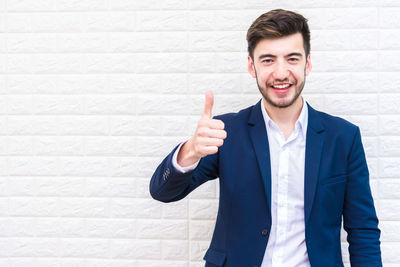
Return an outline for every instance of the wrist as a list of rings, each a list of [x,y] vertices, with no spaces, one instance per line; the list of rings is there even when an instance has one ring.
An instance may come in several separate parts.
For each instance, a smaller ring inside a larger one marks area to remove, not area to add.
[[[185,167],[193,165],[201,159],[201,156],[196,155],[196,154],[194,151],[192,143],[192,139],[189,139],[188,141],[184,143],[179,152],[177,158],[177,162],[180,166]]]

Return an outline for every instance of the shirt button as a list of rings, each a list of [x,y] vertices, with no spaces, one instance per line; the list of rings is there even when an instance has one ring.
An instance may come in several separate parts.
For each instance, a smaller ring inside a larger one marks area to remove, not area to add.
[[[263,229],[262,231],[262,235],[265,236],[268,234],[268,229]]]

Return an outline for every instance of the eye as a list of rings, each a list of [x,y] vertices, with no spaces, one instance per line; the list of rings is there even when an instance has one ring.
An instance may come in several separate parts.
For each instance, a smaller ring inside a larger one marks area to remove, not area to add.
[[[261,63],[265,63],[268,64],[273,62],[272,59],[265,59],[261,61],[263,62]]]
[[[300,60],[297,58],[289,58],[289,62],[297,62]]]

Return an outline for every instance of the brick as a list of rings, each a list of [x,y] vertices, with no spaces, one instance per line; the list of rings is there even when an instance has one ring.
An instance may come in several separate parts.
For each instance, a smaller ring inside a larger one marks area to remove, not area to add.
[[[197,52],[208,52],[213,51],[228,52],[235,52],[239,50],[241,41],[243,36],[242,36],[237,32],[195,32],[193,33],[189,33],[189,45],[190,51]]]
[[[400,31],[397,29],[391,29],[385,30],[387,29],[383,29],[379,31],[380,48],[382,49],[386,49],[390,50],[391,49],[395,50],[400,48],[399,41],[399,37]]]
[[[186,72],[187,68],[187,64],[186,55],[182,53],[166,54],[167,53],[159,54],[151,53],[153,54],[138,54],[134,57],[136,62],[142,62],[138,66],[138,72],[141,73],[170,73],[168,72],[177,73]]]
[[[344,72],[342,71],[351,72],[358,72],[362,70],[364,72],[373,72],[379,70],[378,57],[378,53],[376,52],[376,57],[371,57],[370,53],[360,52],[361,51],[342,52],[338,52],[334,51],[330,52],[325,52],[315,51],[312,56],[313,64],[315,72]],[[362,68],[359,67],[362,66]]]
[[[204,73],[215,72],[216,66],[215,58],[215,54],[207,53],[200,53],[194,54],[196,53],[190,53],[188,61],[188,65],[190,73],[199,73],[203,72]]]
[[[88,0],[78,1],[76,0],[72,1],[66,0],[62,0],[55,3],[57,10],[62,11],[84,11],[103,10],[107,10],[107,1],[105,0],[99,0],[101,1],[93,0]]]
[[[104,198],[91,198],[87,199],[83,198],[62,198],[58,200],[57,205],[58,209],[57,213],[61,216],[76,217],[105,217],[109,215],[109,209],[108,200]]]
[[[327,112],[335,114],[358,114],[356,115],[362,114],[369,115],[377,113],[378,106],[378,102],[376,99],[375,95],[359,95],[349,94],[344,97],[341,95],[332,95],[325,97],[325,103]]]
[[[306,9],[298,10],[307,18],[308,18],[311,29],[351,29],[355,28],[360,29],[374,28],[378,23],[378,10],[373,7],[362,7],[358,8],[332,8],[326,9],[318,8]]]
[[[397,59],[400,57],[400,52],[394,51],[382,51],[380,54],[379,58],[380,62],[380,69],[384,71],[399,71],[400,69],[400,64]]]
[[[40,0],[36,1],[26,0],[22,0],[18,1],[6,1],[7,11],[26,11],[24,12],[31,11],[55,11],[56,7],[54,2],[50,0]]]
[[[137,17],[137,26],[140,31],[151,31],[182,30],[182,31],[186,29],[186,11],[139,11]]]
[[[241,6],[241,2],[240,0],[236,0],[232,1],[226,0],[218,1],[218,2],[210,0],[188,0],[189,4],[189,8],[194,9],[233,9],[240,8]]]
[[[247,70],[247,54],[241,53],[234,52],[230,53],[217,53],[215,58],[216,64],[216,71],[221,72],[233,73],[238,72],[246,72]]]
[[[400,137],[393,137],[387,136],[389,137],[380,137],[379,140],[379,155],[383,157],[400,157]]]
[[[8,31],[9,32],[30,32],[32,29],[32,15],[28,13],[7,13],[6,15],[5,13],[4,25],[4,29]]]
[[[228,74],[191,74],[189,77],[189,85],[188,87],[191,93],[196,94],[204,94],[205,90],[210,90],[214,92],[214,94],[228,94],[241,93],[240,76],[235,74],[231,74],[227,73]]]
[[[55,96],[41,95],[39,96],[34,96],[26,98],[25,102],[27,102],[33,107],[29,107],[34,114],[45,114],[54,115],[61,114],[59,115],[68,114],[84,114],[84,99],[82,97],[65,95],[61,96]],[[25,113],[30,113],[26,112],[22,112]]]
[[[136,234],[136,220],[130,219],[85,219],[85,231],[88,237],[97,238],[131,238],[129,239],[135,238]]]
[[[192,220],[194,221],[190,221],[189,230],[190,228],[190,240],[211,240],[214,229],[215,222],[214,221],[210,221]]]
[[[379,161],[379,176],[383,178],[394,178],[398,177],[398,172],[396,172],[399,168],[400,158],[380,158]]]
[[[313,51],[340,50],[367,50],[378,49],[379,31],[375,30],[364,29],[360,30],[315,30],[312,34],[313,38],[312,43],[312,47]]]
[[[185,199],[177,202],[163,204],[161,208],[162,208],[162,218],[167,219],[180,219],[184,220],[188,218],[188,201],[189,200]]]
[[[217,214],[218,204],[218,200],[199,200],[191,199],[189,202],[189,218],[192,219],[203,219],[201,220],[208,219],[215,219]]]
[[[397,17],[400,11],[400,8],[392,7],[384,7],[380,9],[379,24],[380,27],[384,29],[387,28],[396,28],[400,26],[400,22],[397,19]]]
[[[396,115],[380,115],[380,118],[378,126],[380,131],[379,131],[381,135],[392,135],[390,136],[396,135],[396,133],[400,127],[400,116]]]
[[[400,248],[400,242],[389,242],[381,245],[382,249],[382,257],[385,263],[396,263],[400,262],[400,256],[398,252]],[[390,266],[388,265],[384,264],[386,265],[384,266]],[[395,265],[396,264],[392,265],[395,266]]]
[[[203,265],[204,263],[203,258],[208,248],[209,244],[209,242],[207,241],[191,241],[190,244],[190,260],[193,261],[203,261]]]
[[[161,245],[162,247],[162,258],[166,260],[187,260],[189,251],[189,241],[187,240],[163,240]]]
[[[79,33],[75,32],[74,33],[48,34],[39,34],[40,39],[36,38],[34,39],[36,46],[34,50],[36,52],[43,52],[47,50],[43,45],[50,46],[47,42],[50,41],[56,42],[56,45],[53,49],[60,53],[92,53],[96,52],[101,53],[106,53],[110,51],[109,38],[106,33]],[[40,38],[42,36],[40,35],[44,35],[48,40]],[[38,36],[36,33],[35,36]]]
[[[400,93],[400,77],[399,77],[396,75],[393,74],[396,72],[390,72],[390,70],[388,70],[388,72],[379,73],[379,86],[380,92],[382,92],[392,94],[398,92],[396,93]]]
[[[160,218],[162,209],[160,203],[156,203],[150,199],[114,198],[110,202],[110,214],[112,217],[123,218],[140,218],[144,219],[146,218],[150,219]],[[140,230],[143,223],[138,223],[137,225]]]
[[[187,267],[188,265],[187,261],[178,261],[164,260],[152,261],[138,260],[136,266],[139,267],[162,267],[166,265],[180,267]]]
[[[400,180],[398,179],[380,179],[378,185],[379,195],[381,199],[386,199],[395,200],[400,198],[398,194],[400,187]]]
[[[390,221],[397,220],[395,221],[399,220],[399,213],[400,215],[398,201],[394,200],[381,200],[379,201],[379,205],[380,213],[379,211],[380,217],[378,217],[382,220],[392,220]]]
[[[84,145],[85,139],[81,137],[75,136],[68,137],[56,136],[38,136],[38,137],[32,137],[30,146],[32,150],[32,154],[37,155],[46,156],[50,155],[57,156],[71,156],[84,155]],[[28,139],[25,137],[21,137],[18,139]]]
[[[188,223],[184,220],[137,220],[137,238],[150,239],[160,238],[163,239],[176,239],[180,240],[187,239],[188,235]]]

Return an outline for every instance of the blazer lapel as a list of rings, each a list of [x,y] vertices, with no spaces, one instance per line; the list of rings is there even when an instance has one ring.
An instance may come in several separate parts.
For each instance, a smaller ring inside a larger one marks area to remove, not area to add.
[[[318,177],[321,157],[322,152],[324,143],[324,129],[325,129],[317,112],[307,103],[308,107],[308,124],[306,142],[305,168],[305,172],[304,176],[305,180],[304,189],[304,203],[305,221],[306,226],[312,209],[315,193],[316,187],[318,181]]]
[[[270,156],[268,139],[264,119],[262,115],[261,108],[261,100],[253,107],[248,122],[250,135],[253,147],[254,148],[258,164],[261,174],[268,203],[269,211],[271,210],[271,175]]]

